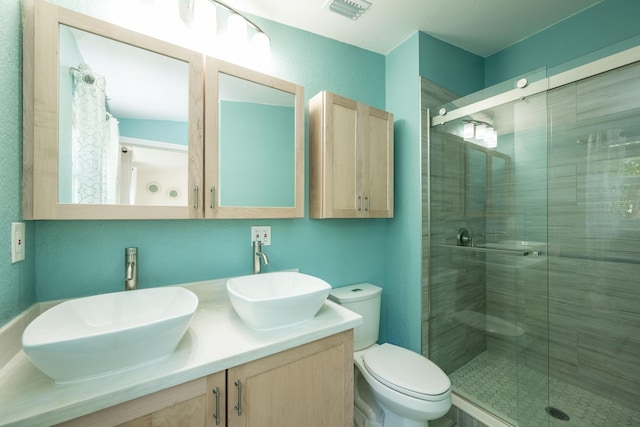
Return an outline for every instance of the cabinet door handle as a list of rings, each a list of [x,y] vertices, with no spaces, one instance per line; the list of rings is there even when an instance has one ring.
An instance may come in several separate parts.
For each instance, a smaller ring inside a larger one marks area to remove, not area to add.
[[[363,197],[359,196],[357,198],[357,211],[361,211],[362,209],[362,198]]]
[[[194,196],[195,200],[194,205],[194,209],[198,209],[199,203],[199,189],[197,185],[194,188]]]
[[[213,209],[215,208],[215,187],[211,187],[210,191],[211,193],[211,201],[210,208]]]
[[[365,200],[367,203],[367,208],[366,206],[365,210],[367,213],[370,209],[370,200],[369,196],[365,196]]]
[[[221,420],[220,415],[220,391],[218,387],[213,388],[213,392],[215,396],[215,411],[213,415],[216,425],[219,425]]]
[[[238,416],[242,416],[242,385],[240,380],[236,380],[234,384],[237,388],[238,395],[237,399],[237,403],[235,406]]]

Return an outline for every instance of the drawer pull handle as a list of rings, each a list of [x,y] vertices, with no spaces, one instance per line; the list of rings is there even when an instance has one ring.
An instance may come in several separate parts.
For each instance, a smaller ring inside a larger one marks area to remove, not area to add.
[[[213,388],[213,392],[215,396],[215,411],[213,416],[215,420],[216,425],[220,425],[221,418],[220,415],[220,391],[218,387]]]
[[[236,380],[234,384],[237,388],[238,394],[237,403],[235,406],[238,416],[242,416],[242,385],[240,380]]]

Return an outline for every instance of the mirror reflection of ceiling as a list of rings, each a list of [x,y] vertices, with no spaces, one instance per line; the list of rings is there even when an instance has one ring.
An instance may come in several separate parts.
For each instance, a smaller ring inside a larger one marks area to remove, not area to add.
[[[291,93],[283,91],[260,84],[242,79],[222,73],[219,75],[219,94],[220,100],[247,102],[258,104],[274,105],[281,106],[294,107],[295,103],[295,96]]]
[[[113,115],[119,118],[164,120],[184,122],[188,121],[188,64],[182,61],[79,30],[71,30],[84,61],[91,67],[94,73],[104,76],[106,81],[106,92],[110,109]]]

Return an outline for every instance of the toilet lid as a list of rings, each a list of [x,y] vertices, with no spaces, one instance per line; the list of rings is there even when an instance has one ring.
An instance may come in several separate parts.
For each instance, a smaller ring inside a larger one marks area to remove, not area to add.
[[[371,375],[379,381],[389,387],[404,394],[425,400],[438,400],[443,397],[442,395],[450,391],[451,383],[447,375],[436,365],[428,359],[412,351],[390,344],[385,343],[365,351],[363,355],[364,366]]]

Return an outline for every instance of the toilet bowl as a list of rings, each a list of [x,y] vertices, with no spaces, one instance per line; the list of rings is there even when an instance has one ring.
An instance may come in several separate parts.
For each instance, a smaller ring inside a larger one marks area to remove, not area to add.
[[[451,383],[448,377],[438,366],[418,353],[387,343],[377,345],[381,292],[381,288],[370,284],[358,284],[332,290],[330,299],[363,316],[363,324],[354,329],[354,349],[355,379],[354,384],[355,406],[355,426],[360,427],[428,427],[428,421],[436,419],[446,414],[451,406]]]

